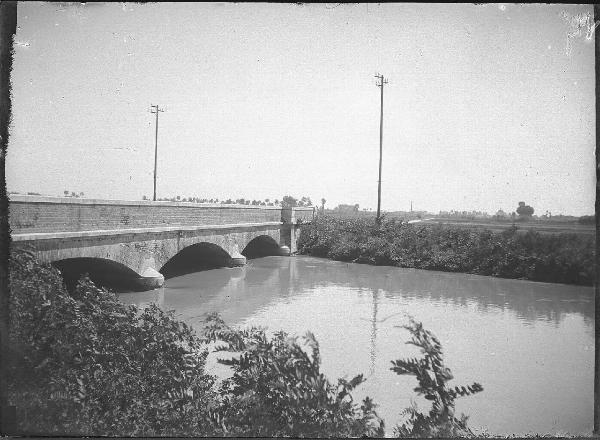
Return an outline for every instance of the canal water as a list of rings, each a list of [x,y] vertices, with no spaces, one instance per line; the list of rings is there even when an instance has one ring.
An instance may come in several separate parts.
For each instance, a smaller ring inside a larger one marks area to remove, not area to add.
[[[166,309],[173,309],[179,318],[200,330],[208,312],[218,311],[228,324],[240,327],[258,325],[299,335],[311,330],[321,345],[322,370],[332,382],[343,376],[350,378],[362,372],[368,380],[356,390],[355,397],[371,396],[378,405],[378,413],[385,421],[388,434],[401,419],[400,411],[414,403],[425,411],[428,402],[416,397],[412,389],[418,384],[413,376],[398,376],[390,370],[391,360],[417,355],[415,348],[406,344],[410,334],[400,326],[407,323],[408,314],[436,334],[442,344],[446,363],[454,375],[451,385],[483,384],[483,393],[457,399],[457,412],[469,415],[469,424],[476,432],[497,435],[517,434],[590,435],[593,425],[594,322],[592,288],[409,269],[352,264],[304,256],[291,257],[268,257],[250,260],[246,267],[214,269],[168,279],[163,288],[152,291],[120,294],[121,301],[141,305],[156,302]],[[211,359],[210,368],[217,374],[226,374],[226,368]]]

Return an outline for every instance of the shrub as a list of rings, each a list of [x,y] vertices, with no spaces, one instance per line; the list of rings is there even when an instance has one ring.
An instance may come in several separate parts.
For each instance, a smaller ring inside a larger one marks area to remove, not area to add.
[[[421,413],[415,405],[406,409],[402,412],[409,417],[407,421],[395,427],[395,434],[399,437],[469,437],[474,436],[467,424],[467,416],[461,415],[459,419],[454,415],[455,399],[459,396],[467,396],[484,390],[478,382],[471,385],[451,388],[447,386],[447,382],[453,378],[451,370],[444,366],[442,348],[440,342],[430,331],[424,329],[422,324],[411,319],[409,325],[403,327],[411,333],[411,340],[407,342],[420,348],[423,357],[419,359],[408,359],[392,361],[393,367],[390,369],[400,375],[415,375],[420,385],[413,390],[431,402],[431,407],[428,413]]]
[[[11,402],[19,408],[19,431],[48,434],[105,435],[172,435],[211,434],[207,410],[211,396],[212,378],[203,372],[206,353],[190,327],[152,305],[142,312],[135,307],[122,304],[113,293],[98,288],[88,279],[81,280],[72,295],[68,294],[56,269],[38,264],[29,253],[14,253],[11,260],[10,335],[13,350],[9,396]]]
[[[367,397],[360,407],[353,402],[351,391],[364,380],[361,374],[348,381],[340,378],[335,386],[320,372],[320,360],[319,345],[310,332],[303,339],[305,349],[300,344],[298,338],[290,338],[285,332],[277,332],[271,339],[266,335],[264,329],[232,330],[216,315],[210,315],[205,329],[206,341],[221,343],[216,350],[236,353],[230,360],[220,359],[220,363],[231,366],[233,370],[233,376],[224,382],[220,391],[224,401],[212,413],[214,422],[222,427],[226,435],[243,436],[280,437],[284,436],[301,437],[351,437],[383,435],[383,421],[377,416],[373,402]]]
[[[372,219],[340,219],[320,214],[313,223],[302,228],[298,244],[299,252],[339,260],[373,264],[468,273],[541,281],[588,285],[592,285],[594,277],[594,241],[585,236],[574,234],[543,234],[533,231],[521,233],[515,225],[499,233],[488,231],[441,225],[416,225],[385,219],[379,225]]]

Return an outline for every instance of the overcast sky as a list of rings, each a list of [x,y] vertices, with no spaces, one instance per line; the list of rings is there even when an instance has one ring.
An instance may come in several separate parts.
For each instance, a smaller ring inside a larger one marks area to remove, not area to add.
[[[594,212],[595,162],[594,40],[574,36],[567,51],[567,33],[573,30],[566,17],[594,11],[591,5],[519,5],[321,4],[58,4],[19,2],[13,74],[13,119],[7,161],[7,190],[58,195],[68,190],[99,198],[136,199],[152,195],[154,156],[154,115],[149,113],[150,104],[158,104],[167,111],[160,113],[158,147],[158,197],[186,196],[255,199],[309,196],[315,203],[324,197],[329,208],[343,202],[376,209],[379,142],[379,93],[374,75],[378,71],[390,79],[384,90],[383,176],[382,201],[383,210],[408,210],[412,199],[415,210],[452,210],[514,211],[521,200],[542,213],[585,215]]]

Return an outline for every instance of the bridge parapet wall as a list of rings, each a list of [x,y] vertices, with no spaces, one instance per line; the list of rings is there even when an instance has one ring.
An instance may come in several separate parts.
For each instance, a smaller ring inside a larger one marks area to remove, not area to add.
[[[282,222],[282,211],[280,207],[250,206],[211,204],[199,204],[187,202],[163,202],[86,199],[34,196],[18,196],[12,195],[10,199],[10,215],[9,222],[13,234],[53,232],[65,232],[186,226],[278,222]]]
[[[286,224],[291,224],[308,223],[314,219],[314,207],[295,207],[293,208],[285,208],[281,209],[281,214],[282,222]]]

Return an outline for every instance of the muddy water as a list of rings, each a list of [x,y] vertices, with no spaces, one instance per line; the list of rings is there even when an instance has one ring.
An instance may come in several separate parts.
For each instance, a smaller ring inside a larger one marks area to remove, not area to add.
[[[157,301],[164,309],[174,309],[181,319],[200,329],[207,312],[218,311],[227,322],[236,326],[259,325],[300,335],[310,329],[320,342],[323,360],[322,369],[330,379],[362,373],[369,379],[357,390],[357,397],[371,396],[379,405],[379,413],[386,421],[388,432],[401,419],[399,412],[413,401],[422,407],[426,401],[415,398],[413,391],[417,381],[412,377],[398,376],[389,370],[391,360],[415,354],[414,348],[405,344],[409,335],[401,327],[410,315],[436,334],[444,347],[445,358],[455,377],[449,384],[464,385],[477,381],[483,385],[484,392],[457,400],[457,412],[468,413],[470,426],[479,432],[494,434],[591,434],[593,422],[593,385],[594,333],[592,288],[501,279],[480,276],[342,263],[309,257],[268,257],[252,260],[245,268],[215,269],[167,279],[164,288],[148,292],[120,294],[122,301],[141,305]]]

